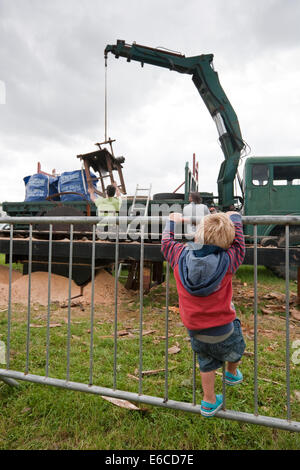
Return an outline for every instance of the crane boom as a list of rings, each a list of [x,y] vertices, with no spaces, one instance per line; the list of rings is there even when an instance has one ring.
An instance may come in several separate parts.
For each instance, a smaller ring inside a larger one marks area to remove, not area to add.
[[[213,68],[213,54],[204,54],[190,57],[158,48],[153,48],[136,44],[128,45],[122,40],[118,40],[116,45],[107,45],[105,49],[105,58],[107,58],[108,53],[112,53],[117,58],[122,57],[126,58],[129,63],[132,60],[140,62],[143,67],[144,63],[162,67],[170,69],[169,70],[191,75],[193,82],[197,89],[216,125],[219,135],[219,139],[224,156],[224,160],[221,165],[217,181],[218,187],[219,205],[224,209],[231,207],[234,203],[234,180],[236,175],[241,153],[245,146],[241,133],[238,120],[236,114],[227,97],[219,81],[218,74]]]

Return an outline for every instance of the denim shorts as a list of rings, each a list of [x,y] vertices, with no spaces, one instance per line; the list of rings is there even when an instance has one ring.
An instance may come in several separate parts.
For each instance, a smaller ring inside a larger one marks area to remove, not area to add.
[[[234,326],[234,330],[230,336],[225,340],[221,342],[213,344],[200,341],[191,336],[191,344],[193,351],[197,354],[201,373],[202,372],[209,372],[217,369],[221,367],[225,361],[234,362],[238,362],[241,358],[244,352],[246,345],[242,333],[240,322],[240,320],[236,318],[233,322]]]

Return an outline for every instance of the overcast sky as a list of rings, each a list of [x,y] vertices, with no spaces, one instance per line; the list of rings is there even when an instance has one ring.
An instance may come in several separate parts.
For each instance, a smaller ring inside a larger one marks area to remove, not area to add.
[[[224,90],[237,114],[243,137],[252,149],[250,155],[300,155],[300,2],[293,0],[188,0],[56,0],[0,0],[0,201],[23,201],[25,196],[23,177],[35,173],[39,161],[43,170],[49,172],[54,168],[60,173],[81,168],[77,155],[95,150],[95,142],[104,141],[104,49],[107,44],[115,44],[118,39],[154,47],[166,47],[189,56],[214,53],[214,66]],[[185,161],[192,162],[192,154],[196,153],[200,169],[199,185],[201,191],[216,191],[216,180],[223,157],[214,123],[189,76],[156,67],[118,59],[110,54],[108,61],[108,135],[115,140],[115,156],[125,156],[124,173],[128,194],[133,194],[137,183],[146,187],[152,184],[154,192],[172,192],[184,179]]]

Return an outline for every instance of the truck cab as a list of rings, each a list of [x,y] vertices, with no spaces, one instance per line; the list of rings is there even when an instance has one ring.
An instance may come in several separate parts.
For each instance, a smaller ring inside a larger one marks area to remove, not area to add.
[[[274,157],[270,156],[268,157],[248,157],[245,163],[243,180],[244,198],[244,202],[243,215],[300,215],[300,156],[286,156]],[[258,225],[258,234],[261,238],[271,236],[280,236],[282,231],[282,227],[271,225]],[[245,235],[251,236],[253,231],[253,226],[245,226]]]

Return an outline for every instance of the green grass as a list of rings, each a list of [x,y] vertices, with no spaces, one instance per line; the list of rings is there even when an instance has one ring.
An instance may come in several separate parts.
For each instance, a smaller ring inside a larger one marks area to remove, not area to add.
[[[12,267],[13,269],[21,272],[22,274],[23,272],[23,265],[20,263],[12,263]],[[0,265],[4,265],[9,266],[9,264],[6,264],[5,261],[5,254],[0,254]]]
[[[207,419],[195,414],[139,404],[143,412],[132,411],[114,406],[98,396],[22,382],[20,389],[13,389],[0,382],[0,449],[46,449],[157,450],[172,449],[177,450],[300,449],[300,434],[217,418]],[[258,357],[259,369],[259,414],[281,418],[286,418],[285,377],[285,321],[279,311],[270,316],[264,315],[259,311],[258,327],[259,331]],[[227,409],[252,413],[254,392],[253,371],[253,309],[248,296],[253,288],[253,271],[252,267],[242,266],[236,276],[234,301],[242,323],[248,349],[241,366],[245,379],[240,386],[227,390]],[[132,335],[119,336],[117,359],[117,388],[138,393],[138,381],[127,375],[136,376],[139,365],[139,315],[138,296],[132,300],[124,303],[120,308],[118,331],[127,329]],[[192,354],[186,331],[175,308],[169,314],[169,347],[178,344],[181,352],[169,356],[169,399],[188,402],[192,402]],[[143,320],[143,331],[156,330],[143,337],[143,370],[164,369],[165,340],[161,338],[165,333],[165,295],[163,286],[158,286],[145,296]],[[93,381],[95,385],[113,388],[113,353],[114,309],[107,309],[105,317],[100,306],[95,308],[95,316]],[[89,307],[83,312],[78,308],[72,308],[72,317],[70,367],[70,381],[89,383],[89,352],[90,336]],[[50,329],[50,377],[66,379],[67,331],[66,319],[67,311],[56,306],[51,310],[51,322],[62,325]],[[31,328],[30,355],[30,373],[44,375],[46,360],[46,308],[33,306],[31,322],[43,328]],[[11,369],[24,371],[26,359],[26,310],[20,306],[15,306],[12,313]],[[267,269],[259,268],[259,293],[261,300],[265,292],[284,292],[285,281],[276,278]],[[143,394],[164,397],[165,376],[162,372],[143,377]],[[291,364],[291,381],[292,419],[300,422],[300,403],[295,392],[300,391],[300,365]],[[6,312],[2,311],[0,315],[0,340],[5,341],[7,325]],[[178,303],[174,279],[171,275],[170,305],[176,307]],[[292,322],[291,339],[300,339],[300,322]],[[199,374],[197,374],[196,402],[201,402],[201,386]],[[216,390],[222,392],[221,375],[217,375]],[[290,285],[295,290],[295,282]]]
[[[257,272],[258,278],[258,283],[263,285],[266,284],[277,287],[281,291],[285,291],[285,281],[282,279],[274,275],[271,270],[263,266],[258,266]],[[238,279],[242,282],[247,282],[252,285],[254,284],[254,270],[253,266],[249,266],[245,265],[240,267],[236,275],[237,279]],[[295,291],[296,288],[296,281],[290,281],[290,288]]]

